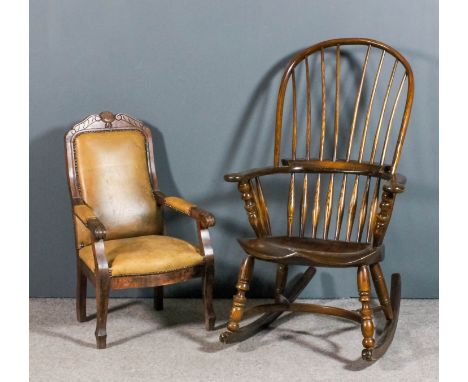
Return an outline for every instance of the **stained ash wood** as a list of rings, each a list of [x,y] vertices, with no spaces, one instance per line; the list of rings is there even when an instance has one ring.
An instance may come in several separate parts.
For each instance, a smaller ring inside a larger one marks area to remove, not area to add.
[[[388,228],[397,195],[405,190],[406,179],[397,172],[412,106],[414,91],[414,79],[410,64],[399,52],[387,44],[368,38],[342,38],[320,42],[296,54],[286,67],[280,82],[277,100],[273,155],[273,165],[225,175],[224,180],[238,184],[250,224],[257,238],[239,240],[247,256],[242,264],[227,329],[220,337],[221,342],[230,343],[240,341],[258,332],[286,311],[312,312],[347,318],[360,324],[362,335],[362,359],[374,361],[383,355],[392,341],[398,319],[401,282],[398,273],[392,276],[391,298],[388,292],[381,265],[384,255],[384,237]],[[311,279],[316,267],[356,267],[360,309],[351,312],[340,308],[294,303],[295,298]],[[255,185],[262,177],[289,176],[288,193],[285,209],[285,236],[273,234],[263,190],[260,198]],[[246,295],[252,275],[254,259],[277,263],[274,303],[255,307],[245,311]],[[287,285],[288,267],[292,264],[309,266],[308,270],[294,286],[294,293]],[[349,116],[343,106],[342,92],[344,81],[355,86],[353,105]],[[375,339],[374,313],[384,313],[388,323],[380,336]],[[354,55],[356,79],[342,72],[342,61]],[[259,319],[243,327],[241,323],[242,316],[255,313],[264,313]],[[314,103],[312,98],[313,78],[317,78],[320,86],[320,98]],[[380,305],[375,307],[370,306],[371,287],[373,283]],[[399,107],[401,99],[405,99],[398,126],[396,121],[400,111]],[[333,122],[327,121],[327,110],[333,110]],[[312,62],[318,62],[317,74],[312,73]],[[298,155],[300,145],[304,145],[305,157]],[[381,104],[375,103],[380,90],[383,96]],[[377,60],[376,72],[371,73],[372,63]],[[291,101],[293,106],[284,113],[286,103]],[[327,84],[333,84],[334,92],[327,91]],[[304,100],[304,110],[299,109],[299,100]],[[305,116],[305,124],[300,123],[298,115]],[[313,115],[317,116],[317,125],[314,129]],[[335,232],[330,233],[333,216]],[[298,92],[305,89],[305,96]],[[317,104],[317,112],[311,109]],[[384,69],[389,62],[389,70]],[[306,131],[301,133],[301,125]]]

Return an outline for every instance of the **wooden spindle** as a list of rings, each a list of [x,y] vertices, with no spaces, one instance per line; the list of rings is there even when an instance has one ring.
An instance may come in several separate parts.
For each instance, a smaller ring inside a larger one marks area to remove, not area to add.
[[[324,239],[328,239],[329,228],[331,219],[333,201],[334,181],[334,174],[331,174],[327,192],[326,201],[325,213],[324,220],[324,228],[323,237]]]
[[[374,193],[372,199],[368,224],[367,231],[366,242],[371,242],[372,238],[373,227],[375,222],[375,218],[377,213],[378,205],[380,190],[380,178],[375,182],[375,186]]]
[[[306,57],[305,61],[306,69],[306,84],[307,100],[306,141],[306,158],[310,160],[311,142],[311,94],[310,73],[308,61]],[[302,195],[301,203],[300,220],[300,236],[303,237],[304,236],[307,217],[308,201],[308,174],[305,172],[304,177]]]
[[[336,50],[336,64],[335,87],[335,108],[334,131],[333,157],[333,161],[336,161],[339,134],[340,100],[340,47],[341,46],[337,45]],[[333,172],[330,176],[330,179],[327,192],[325,213],[323,238],[328,239],[329,228],[331,220],[332,211],[333,205],[334,183],[334,178],[335,174]]]
[[[292,141],[292,159],[296,159],[297,137],[297,109],[296,90],[296,86],[295,73],[293,70],[292,75],[292,87],[293,95],[292,93],[293,101],[293,122]]]
[[[287,232],[288,236],[292,236],[292,229],[294,220],[295,204],[295,174],[293,173],[290,178],[288,209],[287,215],[288,221]],[[297,111],[296,88],[295,73],[293,70],[292,74],[292,78],[293,116],[292,149],[292,160],[296,159],[297,137]]]
[[[314,197],[313,207],[312,214],[312,237],[316,237],[316,234],[317,230],[320,211],[320,196],[321,178],[319,173],[317,176],[315,192]]]
[[[324,54],[324,50],[322,47],[321,52],[321,83],[322,89],[321,93],[322,97],[321,123],[320,148],[319,155],[319,159],[322,160],[323,156],[325,136],[326,126],[326,88],[325,67]]]
[[[335,233],[335,240],[339,240],[344,212],[344,205],[346,193],[347,175],[348,174],[344,174],[340,190],[340,193],[338,202],[337,213],[337,217]]]
[[[321,52],[321,92],[322,98],[321,121],[320,146],[319,151],[319,159],[322,160],[323,158],[325,136],[326,126],[326,88],[325,69],[324,50],[322,47]],[[317,230],[320,213],[320,198],[321,180],[321,176],[319,173],[317,176],[312,214],[312,236],[316,237]]]
[[[294,172],[291,176],[290,184],[289,189],[288,208],[287,211],[287,234],[288,236],[292,236],[292,230],[294,218],[295,202],[295,175]]]
[[[378,67],[374,80],[368,107],[366,114],[359,152],[358,163],[362,162],[370,118],[375,95],[385,55],[385,51],[383,49],[382,51]],[[346,240],[349,242],[354,224],[357,206],[359,182],[360,177],[356,175],[351,197],[348,216]],[[363,194],[358,226],[357,235],[360,238],[362,234],[362,230],[367,212],[368,195],[369,191],[370,179],[368,176]]]
[[[380,134],[380,132],[384,117],[389,96],[391,89],[393,84],[394,78],[398,64],[398,60],[396,59],[393,66],[392,70],[387,87],[386,93],[384,97],[383,103],[377,127],[375,134],[369,162],[374,163],[376,153]]]
[[[371,46],[369,44],[367,51],[365,59],[363,65],[361,78],[359,86],[356,97],[351,127],[347,153],[346,160],[349,161],[351,156],[353,140],[354,136],[357,119],[358,111],[361,98],[362,90],[365,78],[369,55],[371,50]]]
[[[308,175],[304,173],[303,187],[301,200],[300,221],[300,237],[303,237],[305,232],[305,228],[307,215],[308,201]]]
[[[349,241],[351,236],[352,231],[354,224],[355,217],[357,204],[358,193],[359,181],[359,176],[356,176],[354,182],[349,205],[347,224],[346,237],[346,241]]]
[[[306,69],[306,80],[307,102],[307,115],[306,138],[306,158],[310,160],[311,144],[311,131],[312,127],[311,118],[311,92],[310,73],[308,60],[306,57],[305,61]]]
[[[390,134],[392,129],[394,116],[398,105],[398,101],[400,97],[403,87],[404,84],[407,77],[407,76],[406,72],[400,83],[398,90],[391,113],[387,128],[387,130],[381,155],[380,165],[384,165],[385,157],[388,146]]]
[[[335,112],[334,135],[334,139],[333,160],[336,161],[338,143],[339,131],[340,109],[340,46],[338,45],[336,49],[336,73],[335,96]]]
[[[365,186],[362,198],[361,207],[360,209],[359,216],[357,234],[357,241],[360,242],[362,237],[364,227],[366,220],[368,208],[369,194],[369,190],[371,181],[371,177],[367,177]]]
[[[359,148],[359,155],[358,162],[361,163],[364,152],[364,148],[366,144],[367,131],[369,127],[369,122],[376,89],[379,81],[380,73],[385,55],[385,51],[383,49],[382,52],[372,88],[371,94],[364,124],[364,128],[362,131],[361,144]],[[359,176],[354,177],[354,183],[353,190],[351,194],[351,199],[349,203],[348,222],[346,233],[346,241],[350,240],[353,229],[356,213],[359,185]],[[367,193],[365,189],[359,214],[358,237],[360,230],[362,235],[362,226],[364,223],[363,219],[367,213],[367,202],[366,195],[369,191],[367,187]],[[368,178],[366,184],[368,188],[370,178]],[[365,207],[364,212],[362,208]]]
[[[360,83],[357,91],[353,115],[350,132],[346,157],[346,161],[349,161],[351,156],[353,140],[354,136],[362,90],[365,78],[366,72],[371,47],[369,44],[367,50],[362,69],[362,73]],[[345,198],[346,192],[347,174],[344,174],[339,197],[337,216],[337,221],[335,235],[335,240],[339,239],[344,212]],[[356,181],[355,183],[351,197],[349,214],[348,215],[348,225],[346,237],[348,238],[352,229],[349,225],[350,221],[354,221],[355,205],[357,190]]]
[[[377,87],[381,71],[381,70],[385,55],[385,51],[383,49],[381,56],[376,74],[373,85],[370,98],[368,107],[365,119],[365,122],[361,140],[361,143],[359,153],[359,157],[358,161],[361,162],[363,157],[367,134],[372,108]]]

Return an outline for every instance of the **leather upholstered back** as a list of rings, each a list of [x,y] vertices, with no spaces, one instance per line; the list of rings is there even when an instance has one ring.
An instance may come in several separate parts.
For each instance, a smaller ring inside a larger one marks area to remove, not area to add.
[[[79,193],[84,202],[90,206],[107,229],[106,240],[162,233],[162,217],[154,197],[148,165],[146,138],[142,131],[135,129],[120,129],[115,130],[82,132],[74,136],[73,147]]]

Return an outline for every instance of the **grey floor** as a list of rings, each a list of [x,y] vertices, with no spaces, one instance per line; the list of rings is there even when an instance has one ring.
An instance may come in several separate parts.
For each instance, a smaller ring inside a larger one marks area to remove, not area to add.
[[[166,299],[164,312],[155,312],[152,308],[152,301],[147,299],[111,299],[108,323],[108,349],[96,351],[94,340],[95,320],[91,317],[88,322],[79,323],[75,320],[74,299],[30,299],[30,381],[37,381],[235,381],[434,381],[438,380],[438,300],[402,300],[400,320],[393,344],[385,356],[371,366],[360,360],[361,338],[359,327],[354,323],[331,317],[309,314],[286,314],[275,322],[272,327],[241,343],[223,346],[218,340],[227,317],[230,301],[218,300],[215,304],[218,320],[215,332],[205,332],[202,325],[201,300]],[[353,309],[358,307],[356,300],[346,299],[318,302]],[[88,315],[95,311],[94,300],[88,300]]]

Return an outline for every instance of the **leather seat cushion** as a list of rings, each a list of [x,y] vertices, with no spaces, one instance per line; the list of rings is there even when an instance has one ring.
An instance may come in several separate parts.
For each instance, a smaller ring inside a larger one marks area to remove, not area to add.
[[[153,235],[143,236],[105,241],[105,253],[113,276],[138,275],[168,272],[194,266],[203,263],[204,258],[200,253],[198,248],[187,242],[177,238],[167,236]],[[79,255],[83,262],[92,270],[94,270],[94,259],[92,251],[92,244],[79,249]]]

